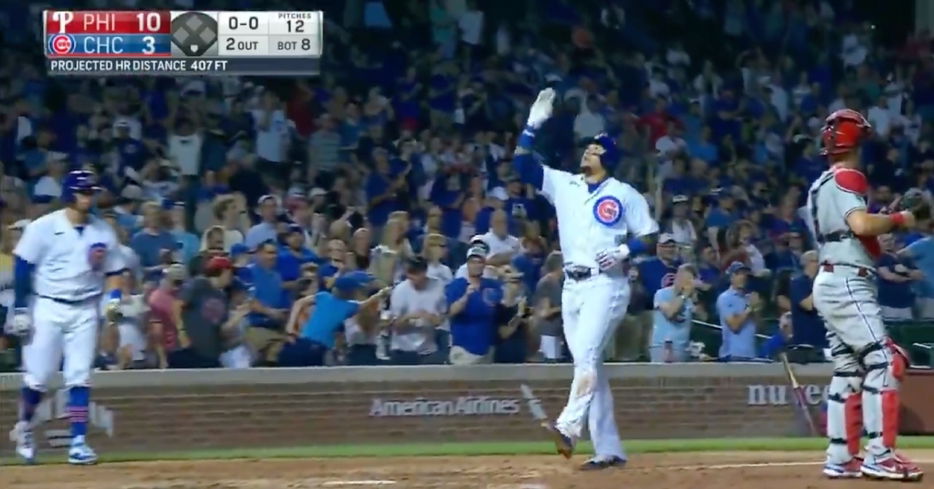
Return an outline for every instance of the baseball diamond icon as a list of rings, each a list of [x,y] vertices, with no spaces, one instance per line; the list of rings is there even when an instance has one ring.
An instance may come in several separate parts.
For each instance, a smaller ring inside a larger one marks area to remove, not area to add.
[[[202,56],[213,46],[217,43],[217,23],[215,19],[206,14],[199,12],[187,12],[172,20],[172,44],[188,56]]]

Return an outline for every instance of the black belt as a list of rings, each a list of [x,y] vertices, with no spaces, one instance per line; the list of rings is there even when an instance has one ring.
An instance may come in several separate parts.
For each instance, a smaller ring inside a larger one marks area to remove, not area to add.
[[[830,273],[834,273],[835,267],[842,267],[854,269],[856,270],[856,275],[863,278],[872,276],[876,275],[874,271],[866,267],[856,265],[848,264],[841,264],[821,263],[821,269],[826,272]]]
[[[838,242],[842,241],[846,239],[853,239],[857,236],[851,231],[847,230],[848,231],[837,231],[821,235],[819,241],[823,243],[830,242]]]
[[[100,296],[94,296],[79,300],[65,299],[53,297],[42,295],[37,296],[41,298],[50,300],[57,303],[68,305],[78,305],[86,303],[91,301],[94,299],[99,299]]]
[[[575,281],[579,281],[586,280],[594,276],[600,272],[588,267],[568,266],[564,270],[565,276],[570,279]]]

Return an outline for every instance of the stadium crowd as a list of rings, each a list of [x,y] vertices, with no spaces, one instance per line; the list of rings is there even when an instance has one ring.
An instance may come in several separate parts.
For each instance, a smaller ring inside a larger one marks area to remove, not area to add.
[[[547,163],[574,171],[585,141],[605,131],[615,138],[624,156],[617,176],[644,192],[663,228],[654,251],[630,264],[632,296],[627,316],[606,352],[611,361],[685,361],[704,358],[745,359],[768,355],[757,349],[755,333],[775,335],[774,341],[825,346],[824,331],[808,296],[818,265],[802,210],[808,185],[826,166],[815,137],[829,111],[847,106],[866,113],[875,130],[863,153],[873,190],[869,207],[881,211],[910,186],[934,191],[934,60],[927,32],[884,44],[854,2],[725,0],[591,1],[502,2],[465,0],[357,1],[273,2],[277,8],[323,9],[326,20],[322,75],[316,79],[166,78],[50,79],[43,74],[36,23],[16,20],[38,14],[27,4],[0,5],[4,49],[0,71],[0,194],[4,229],[0,257],[0,305],[12,302],[12,248],[29,220],[58,206],[62,176],[71,168],[94,169],[102,180],[98,214],[112,224],[132,265],[119,324],[101,329],[101,368],[159,368],[329,365],[513,363],[566,360],[561,337],[561,261],[552,206],[515,176],[509,158],[536,91],[547,84],[561,93],[555,116],[543,127],[536,150]],[[934,242],[926,232],[883,237],[879,299],[889,321],[934,319]],[[722,350],[703,352],[689,340],[693,319],[722,325]],[[131,6],[247,8],[239,2],[130,1]],[[16,341],[0,338],[0,360],[14,366]]]

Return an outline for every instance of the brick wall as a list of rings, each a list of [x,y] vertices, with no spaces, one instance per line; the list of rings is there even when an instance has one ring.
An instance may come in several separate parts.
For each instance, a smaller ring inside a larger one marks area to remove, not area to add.
[[[542,440],[533,417],[535,403],[523,397],[523,384],[549,416],[556,416],[565,402],[568,387],[567,368],[555,379],[509,375],[516,380],[479,375],[479,379],[466,378],[414,380],[415,374],[378,382],[381,369],[371,369],[351,382],[345,379],[264,383],[249,382],[205,385],[196,377],[188,387],[182,382],[154,382],[146,388],[137,380],[105,383],[92,392],[96,408],[92,414],[101,426],[112,415],[112,437],[99,427],[90,429],[93,442],[103,450],[170,450],[204,448],[271,447],[316,444],[442,441]],[[667,438],[777,436],[793,435],[799,430],[784,377],[777,366],[764,375],[713,375],[684,377],[670,367],[654,376],[648,371],[612,379],[617,419],[623,438]],[[10,382],[0,394],[0,427],[13,426],[16,410],[16,393]],[[799,379],[808,386],[813,402],[819,405],[827,375],[804,375]],[[44,445],[55,442],[44,438],[68,428],[65,420],[51,420],[38,431]],[[45,408],[53,418],[63,410],[64,391],[57,402],[53,399]],[[519,371],[525,367],[507,367]],[[312,369],[306,375],[317,375]]]

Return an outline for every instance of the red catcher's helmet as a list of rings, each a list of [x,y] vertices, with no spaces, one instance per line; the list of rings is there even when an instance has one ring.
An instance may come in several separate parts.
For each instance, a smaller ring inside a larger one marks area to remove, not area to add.
[[[871,133],[872,127],[866,118],[857,111],[850,109],[840,109],[829,115],[825,120],[825,124],[821,131],[822,155],[835,155],[844,154],[858,147],[862,141]]]

